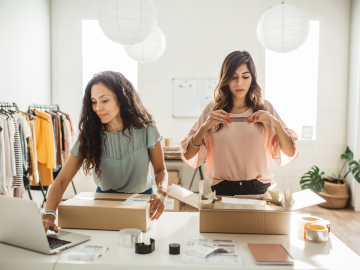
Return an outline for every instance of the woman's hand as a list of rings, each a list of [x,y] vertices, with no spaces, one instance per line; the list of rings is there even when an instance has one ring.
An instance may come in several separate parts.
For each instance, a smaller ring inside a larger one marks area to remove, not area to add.
[[[216,110],[218,111],[213,111],[209,113],[205,122],[203,125],[204,129],[205,127],[207,131],[208,130],[217,125],[223,123],[231,123],[229,120],[230,114],[226,112],[223,110]]]
[[[54,223],[55,221],[55,217],[52,215],[44,215],[42,218],[43,225],[45,230],[45,233],[49,230],[53,231],[57,233],[58,233],[58,228],[56,224]]]
[[[160,189],[158,191],[150,196],[150,201],[151,205],[150,210],[150,216],[151,220],[156,220],[160,217],[164,210],[165,206],[165,199],[166,193]]]
[[[273,126],[274,128],[278,126],[280,123],[281,122],[268,112],[263,110],[260,110],[256,112],[247,117],[250,119],[252,119],[252,121],[249,121],[248,124],[251,124],[260,122],[264,124],[269,124]]]

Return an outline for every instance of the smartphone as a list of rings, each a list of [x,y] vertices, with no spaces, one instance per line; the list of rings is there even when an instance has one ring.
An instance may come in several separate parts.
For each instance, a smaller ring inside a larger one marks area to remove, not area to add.
[[[242,117],[231,117],[229,118],[230,122],[248,122],[252,121],[252,118]]]

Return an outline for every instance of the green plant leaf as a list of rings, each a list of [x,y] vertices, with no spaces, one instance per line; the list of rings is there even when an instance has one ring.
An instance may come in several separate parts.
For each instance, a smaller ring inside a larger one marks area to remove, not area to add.
[[[341,159],[345,159],[349,161],[353,160],[353,152],[349,149],[348,145],[347,148],[344,154],[341,155]]]
[[[352,172],[353,175],[356,180],[360,183],[360,163],[354,160],[349,163],[350,167],[349,165],[349,171]]]
[[[320,192],[324,187],[324,183],[323,176],[326,174],[323,172],[320,173],[320,169],[316,166],[313,166],[310,171],[306,172],[301,178],[300,183],[302,190],[306,189],[310,189],[316,193]]]

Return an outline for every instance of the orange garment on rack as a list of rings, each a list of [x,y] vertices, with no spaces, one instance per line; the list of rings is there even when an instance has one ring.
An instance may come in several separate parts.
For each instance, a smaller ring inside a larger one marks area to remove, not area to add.
[[[61,125],[60,116],[54,113],[47,111],[45,112],[47,113],[54,116],[55,121],[56,133],[56,146],[55,146],[57,150],[56,153],[56,157],[57,165],[62,165],[64,164],[63,160],[62,149],[61,128]]]
[[[48,119],[48,121],[40,118],[36,118],[36,126],[35,130],[36,138],[36,150],[37,154],[38,168],[40,180],[43,186],[50,186],[53,182],[53,176],[52,169],[56,169],[55,150],[55,146],[53,124],[52,119],[50,115],[46,113],[34,109],[39,116],[43,118]],[[38,185],[37,183],[33,186]]]

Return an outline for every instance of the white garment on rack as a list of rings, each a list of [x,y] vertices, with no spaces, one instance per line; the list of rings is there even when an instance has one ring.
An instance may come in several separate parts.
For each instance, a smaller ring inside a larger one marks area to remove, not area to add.
[[[36,137],[35,126],[36,128],[35,121],[36,121],[35,118],[32,120],[30,120],[31,124],[31,131],[33,139],[34,149],[35,165],[36,167],[34,169],[34,179],[30,179],[33,181],[35,181],[35,183],[39,183],[39,175],[37,165],[38,164],[37,160],[36,143]]]
[[[0,164],[0,194],[8,195],[8,192],[6,188],[6,172],[5,153],[5,131],[3,122],[0,120]]]
[[[10,150],[10,160],[12,174],[11,177],[16,176],[16,170],[15,157],[14,146],[14,142],[15,128],[13,119],[10,116],[7,120],[8,127],[8,131]]]
[[[29,136],[33,135],[32,134],[30,128],[26,119],[24,115],[20,114],[17,114],[21,117],[21,121],[23,126],[23,133],[26,140]]]
[[[19,119],[17,115],[15,113],[13,116],[15,129],[14,142],[14,148],[16,167],[16,174],[13,178],[13,182],[12,186],[15,187],[22,187],[23,185],[23,160],[21,142],[20,134],[18,124]]]

